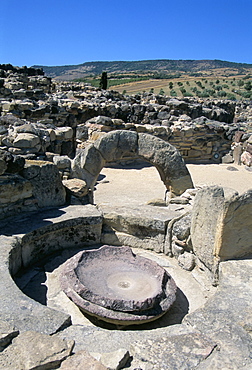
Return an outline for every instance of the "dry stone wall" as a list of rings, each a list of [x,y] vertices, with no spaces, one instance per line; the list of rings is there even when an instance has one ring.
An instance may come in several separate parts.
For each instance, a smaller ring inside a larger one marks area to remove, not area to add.
[[[118,129],[134,131],[138,133],[148,133],[169,142],[179,150],[186,161],[204,162],[211,161],[219,162],[224,155],[229,154],[232,162],[232,150],[231,146],[235,132],[239,129],[251,136],[252,109],[250,104],[219,100],[203,100],[191,98],[177,99],[151,94],[146,94],[131,96],[125,96],[113,91],[103,91],[81,83],[53,83],[51,79],[44,76],[41,71],[27,68],[18,68],[8,65],[0,66],[0,146],[15,154],[26,155],[33,158],[45,156],[49,153],[74,157],[77,150],[82,148],[109,132]],[[245,153],[243,160],[248,165],[250,156]],[[251,154],[249,149],[243,148],[247,153]],[[243,142],[249,139],[244,137]]]

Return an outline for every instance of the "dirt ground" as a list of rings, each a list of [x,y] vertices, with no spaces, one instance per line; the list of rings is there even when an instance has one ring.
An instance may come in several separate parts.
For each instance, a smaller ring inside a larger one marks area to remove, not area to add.
[[[102,203],[106,203],[118,205],[136,204],[144,204],[148,201],[157,198],[164,199],[165,191],[165,187],[161,180],[155,167],[143,167],[139,165],[134,168],[132,166],[126,167],[109,167],[103,168],[99,177],[94,195],[96,204]],[[212,185],[218,185],[235,189],[241,194],[252,188],[252,171],[249,171],[243,166],[220,164],[200,164],[198,165],[192,164],[187,165],[195,186]]]

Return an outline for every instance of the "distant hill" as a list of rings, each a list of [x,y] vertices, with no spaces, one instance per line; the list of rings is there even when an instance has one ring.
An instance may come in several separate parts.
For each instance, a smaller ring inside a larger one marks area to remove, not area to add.
[[[87,62],[77,65],[53,66],[48,66],[36,65],[31,67],[38,68],[42,68],[47,76],[55,78],[59,80],[71,80],[91,76],[95,77],[105,71],[110,74],[129,73],[135,73],[146,74],[149,72],[153,73],[154,72],[165,74],[174,73],[196,73],[204,71],[210,71],[218,69],[229,70],[229,75],[234,74],[252,73],[252,64],[230,62],[219,60],[167,60],[153,60],[131,61],[113,61],[109,62],[103,61],[91,62]]]

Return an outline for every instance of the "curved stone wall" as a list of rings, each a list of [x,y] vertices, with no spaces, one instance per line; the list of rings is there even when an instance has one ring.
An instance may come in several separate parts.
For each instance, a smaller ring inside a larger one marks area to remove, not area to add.
[[[72,161],[72,177],[84,179],[92,190],[100,172],[106,163],[119,161],[125,159],[141,159],[150,163],[156,167],[165,186],[173,195],[179,195],[189,188],[193,188],[192,179],[182,157],[176,148],[163,140],[148,134],[142,133],[137,133],[133,131],[116,130],[111,132],[97,140],[92,144],[80,152]]]

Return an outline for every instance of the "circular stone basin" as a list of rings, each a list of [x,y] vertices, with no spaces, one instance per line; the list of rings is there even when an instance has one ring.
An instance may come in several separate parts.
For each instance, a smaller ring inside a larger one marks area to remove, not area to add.
[[[128,246],[116,247],[107,245],[98,249],[82,251],[78,253],[67,261],[65,264],[60,277],[62,289],[69,298],[84,312],[92,315],[98,318],[115,324],[128,325],[154,320],[162,315],[168,310],[175,300],[177,287],[171,276],[160,266],[156,263],[146,258],[135,255]]]

